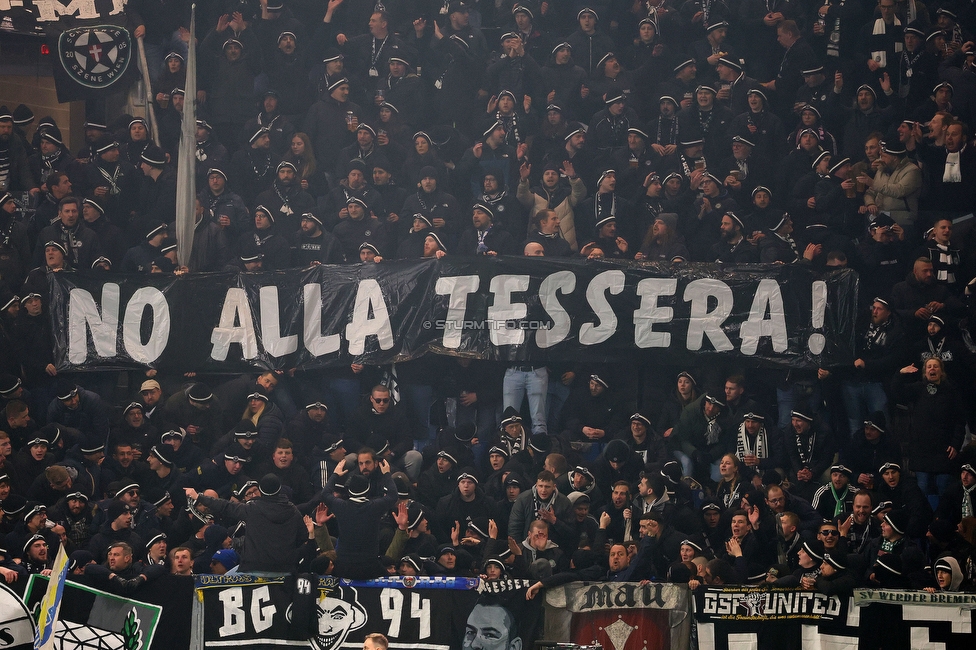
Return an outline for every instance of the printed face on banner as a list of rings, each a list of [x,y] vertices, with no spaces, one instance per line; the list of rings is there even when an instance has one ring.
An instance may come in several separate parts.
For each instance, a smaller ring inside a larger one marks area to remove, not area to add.
[[[318,619],[318,633],[312,640],[312,646],[318,650],[335,650],[343,644],[349,633],[364,626],[367,619],[366,610],[358,603],[356,590],[352,587],[340,588],[326,596],[319,599],[317,607]],[[349,590],[351,597],[350,601],[342,600],[343,589]]]
[[[522,641],[518,634],[515,618],[511,612],[503,606],[495,604],[478,604],[472,610],[467,619],[465,635],[462,645],[462,650],[522,650]]]

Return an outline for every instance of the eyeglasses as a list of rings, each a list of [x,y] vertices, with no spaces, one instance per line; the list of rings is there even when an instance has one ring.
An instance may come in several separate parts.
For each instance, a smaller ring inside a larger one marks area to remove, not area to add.
[[[129,496],[139,496],[140,493],[139,490],[133,490],[135,489],[125,492]]]
[[[372,397],[371,399],[375,402],[379,404],[384,404],[389,402],[391,398],[378,398]]]
[[[824,530],[819,532],[823,536],[838,536],[839,534],[838,530],[834,530],[830,529],[832,530]]]
[[[777,498],[767,499],[767,500],[770,504],[774,504],[785,503],[785,497],[781,497]]]

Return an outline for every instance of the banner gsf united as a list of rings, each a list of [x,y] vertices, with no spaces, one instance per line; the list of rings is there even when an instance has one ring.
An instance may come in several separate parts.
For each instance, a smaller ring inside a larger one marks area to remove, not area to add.
[[[541,364],[563,360],[599,361],[666,358],[670,361],[718,355],[784,367],[809,368],[851,363],[859,281],[853,270],[838,270],[820,277],[808,268],[778,265],[738,267],[732,273],[717,265],[668,266],[607,261],[449,257],[438,260],[411,260],[264,273],[222,273],[173,276],[49,273],[50,309],[58,370],[143,366],[203,372],[244,372],[251,368],[310,369],[359,363],[380,365],[408,360],[432,353]]]

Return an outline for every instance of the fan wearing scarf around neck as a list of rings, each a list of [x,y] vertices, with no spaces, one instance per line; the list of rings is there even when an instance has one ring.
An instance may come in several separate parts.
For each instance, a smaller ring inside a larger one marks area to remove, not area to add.
[[[718,464],[718,472],[721,479],[718,483],[716,489],[716,496],[726,509],[736,510],[740,502],[743,489],[742,477],[740,472],[741,464],[735,454],[728,453],[723,455]]]
[[[769,470],[783,468],[788,462],[780,433],[774,428],[770,431],[766,426],[765,417],[758,413],[750,412],[745,414],[737,432],[735,456],[741,464],[739,472],[757,488],[762,488],[762,474]]]
[[[873,73],[886,68],[890,64],[895,68],[899,57],[904,48],[903,26],[896,14],[896,0],[879,0],[878,7],[880,17],[864,26],[859,41],[867,50],[869,57],[866,63],[869,70]]]
[[[960,472],[960,481],[952,485],[944,492],[936,515],[937,519],[943,519],[955,525],[965,518],[976,517],[976,470],[971,462],[962,466]]]
[[[961,396],[947,376],[943,360],[935,357],[926,360],[920,371],[914,364],[902,368],[896,377],[893,387],[897,403],[909,405],[912,410],[909,448],[912,465],[919,487],[926,496],[933,510],[939,506],[941,496],[948,488],[951,474],[955,471],[957,457],[965,435],[965,420],[959,407]]]
[[[831,519],[847,512],[853,512],[853,504],[854,496],[859,492],[859,488],[849,483],[854,471],[842,464],[836,464],[830,467],[830,482],[822,486],[815,492],[811,505],[826,519]]]
[[[828,436],[821,422],[808,412],[795,410],[791,414],[791,425],[788,431],[789,436],[785,444],[791,459],[791,470],[792,494],[810,500],[818,487],[819,478],[831,464],[834,452],[833,446],[829,445]]]

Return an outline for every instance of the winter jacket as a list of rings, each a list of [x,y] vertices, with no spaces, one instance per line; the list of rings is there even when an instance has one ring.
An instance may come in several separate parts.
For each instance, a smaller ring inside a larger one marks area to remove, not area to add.
[[[239,570],[244,573],[254,571],[280,572],[285,574],[294,572],[300,558],[300,553],[309,537],[300,512],[287,498],[280,494],[262,496],[246,503],[233,503],[222,499],[200,496],[198,502],[209,508],[215,516],[233,518],[245,523],[247,527]]]

